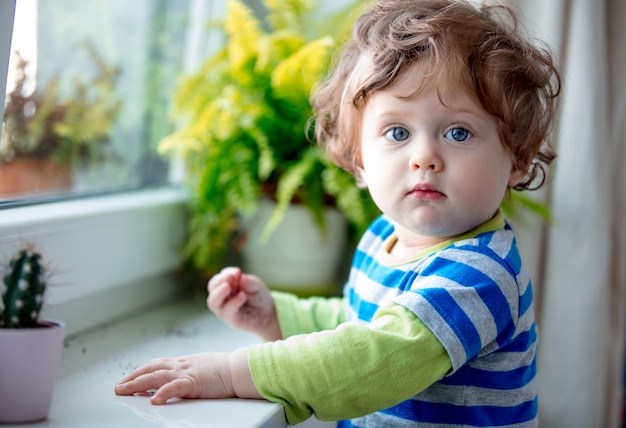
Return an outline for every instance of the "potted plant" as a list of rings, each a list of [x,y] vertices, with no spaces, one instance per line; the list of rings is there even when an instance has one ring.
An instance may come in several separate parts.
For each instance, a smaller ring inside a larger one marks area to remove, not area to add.
[[[39,253],[30,246],[19,251],[6,265],[1,288],[0,314],[0,423],[20,423],[46,419],[49,412],[64,339],[65,325],[60,321],[40,321],[39,317],[47,281],[47,275]]]
[[[0,197],[13,197],[25,194],[68,190],[72,185],[71,175],[73,168],[83,166],[89,162],[103,159],[107,153],[107,145],[111,129],[117,117],[121,103],[113,93],[119,70],[106,64],[91,45],[85,46],[98,71],[93,79],[86,81],[74,79],[72,95],[63,99],[59,77],[55,77],[42,89],[28,92],[29,80],[26,70],[29,63],[17,52],[15,87],[7,96],[7,103],[3,117],[2,137],[0,141]]]
[[[311,0],[266,1],[267,15],[264,23],[240,0],[229,0],[223,26],[226,38],[224,47],[205,62],[197,72],[184,78],[176,96],[174,114],[181,127],[161,142],[160,152],[175,152],[185,160],[189,193],[190,223],[186,254],[195,267],[209,276],[222,266],[225,255],[243,230],[249,242],[268,242],[284,222],[289,206],[299,206],[314,223],[314,235],[332,237],[341,233],[329,231],[327,207],[338,211],[340,217],[345,219],[357,237],[378,212],[364,189],[358,188],[353,177],[330,162],[322,149],[311,141],[311,108],[309,98],[312,88],[325,74],[338,44],[330,33],[308,34],[306,29],[319,28],[311,17],[314,4]],[[260,221],[262,231],[250,233],[248,229],[251,223],[260,223],[253,218],[260,211],[270,211],[268,218]],[[300,243],[299,248],[306,247],[308,243]]]

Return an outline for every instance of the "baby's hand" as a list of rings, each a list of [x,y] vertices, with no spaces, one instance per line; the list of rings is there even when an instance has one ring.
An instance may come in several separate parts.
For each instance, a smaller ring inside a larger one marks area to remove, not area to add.
[[[157,390],[151,398],[152,404],[165,404],[170,398],[230,398],[234,397],[249,398],[262,398],[254,386],[247,362],[248,356],[248,350],[243,348],[231,353],[210,353],[196,354],[175,358],[163,358],[154,360],[144,366],[138,368],[115,386],[115,394],[120,395],[129,395]]]
[[[168,358],[156,359],[144,366],[138,368],[115,386],[115,394],[120,395],[129,395],[155,390],[157,391],[151,398],[152,404],[164,404],[171,398],[226,398],[235,397],[230,377],[223,374],[229,374],[229,356],[226,352],[216,354],[198,354],[177,358]]]
[[[243,274],[238,267],[229,267],[224,269],[210,280],[207,287],[209,294],[206,305],[221,319],[233,327],[239,329],[253,332],[259,335],[267,341],[282,339],[282,335],[277,318],[273,299],[266,285],[257,277],[253,275]]]

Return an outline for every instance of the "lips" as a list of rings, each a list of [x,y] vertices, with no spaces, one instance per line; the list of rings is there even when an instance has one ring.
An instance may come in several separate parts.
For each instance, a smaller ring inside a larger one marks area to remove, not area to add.
[[[424,200],[437,200],[445,197],[445,194],[439,191],[433,186],[429,184],[418,184],[411,189],[408,194],[417,199]]]

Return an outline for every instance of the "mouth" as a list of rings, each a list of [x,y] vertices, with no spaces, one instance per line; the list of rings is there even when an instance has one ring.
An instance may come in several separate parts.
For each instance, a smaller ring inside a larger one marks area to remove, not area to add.
[[[438,190],[434,186],[427,184],[418,184],[411,189],[407,194],[419,200],[426,200],[433,201],[441,199],[447,196]]]

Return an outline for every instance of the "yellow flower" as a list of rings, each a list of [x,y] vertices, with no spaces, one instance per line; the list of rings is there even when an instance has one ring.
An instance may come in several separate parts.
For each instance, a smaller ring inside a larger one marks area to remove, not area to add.
[[[301,34],[287,30],[282,30],[273,33],[263,38],[258,41],[258,56],[255,71],[261,73],[266,70],[271,71],[274,66],[300,49],[306,43]]]
[[[271,84],[276,96],[283,98],[287,98],[300,95],[307,99],[314,84],[320,80],[327,68],[334,45],[334,41],[332,37],[326,36],[310,42],[288,58],[281,62],[276,68],[272,74]]]
[[[231,68],[233,72],[242,68],[245,63],[258,55],[257,45],[258,41],[264,35],[259,22],[254,16],[252,11],[238,0],[229,0],[227,7],[227,14],[224,23],[224,28],[229,40],[227,48],[231,64]]]
[[[315,0],[266,0],[265,3],[269,11],[268,21],[272,24],[274,30],[279,30],[287,28],[301,32],[302,32],[304,23],[301,21],[301,17],[305,16],[306,12],[312,10],[316,3]]]

